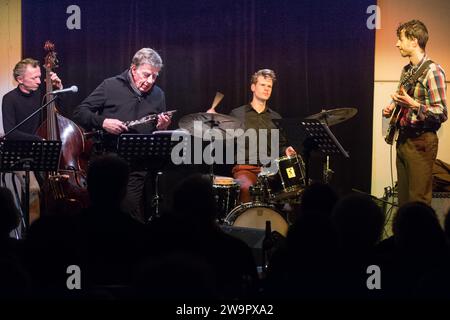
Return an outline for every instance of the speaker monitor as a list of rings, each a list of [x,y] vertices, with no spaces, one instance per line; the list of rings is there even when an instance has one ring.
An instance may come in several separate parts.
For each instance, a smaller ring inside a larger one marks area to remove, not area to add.
[[[431,205],[434,210],[435,210],[440,223],[443,228],[444,226],[444,221],[448,211],[450,207],[450,192],[435,192],[434,191]]]
[[[444,224],[445,218],[450,208],[450,192],[433,192],[433,196],[431,206],[435,211],[438,219],[442,227],[444,228]],[[396,205],[392,205],[392,203],[397,203],[397,197],[390,197],[383,201],[376,201],[380,206],[384,212],[386,217],[385,227],[383,235],[383,238],[386,238],[392,235],[392,222],[395,214],[398,209]]]

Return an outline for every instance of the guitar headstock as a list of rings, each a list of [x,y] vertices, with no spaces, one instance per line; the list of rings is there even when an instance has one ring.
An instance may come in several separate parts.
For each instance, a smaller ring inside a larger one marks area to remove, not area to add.
[[[58,67],[58,65],[57,54],[55,50],[55,46],[51,41],[47,40],[44,45],[44,49],[47,53],[44,59],[44,66],[47,71],[51,70]]]

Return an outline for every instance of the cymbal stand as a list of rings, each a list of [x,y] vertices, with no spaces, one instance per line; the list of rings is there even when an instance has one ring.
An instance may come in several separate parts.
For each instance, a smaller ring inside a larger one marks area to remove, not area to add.
[[[328,154],[326,157],[326,163],[324,164],[323,177],[324,183],[328,184],[331,180],[332,176],[334,173],[334,171],[330,168],[329,163],[330,157]]]
[[[323,180],[325,184],[328,184],[331,180],[332,176],[334,173],[334,172],[330,167],[330,157],[328,154],[326,157],[326,162],[324,165],[323,176]],[[328,114],[326,113],[325,112],[324,121],[327,126],[329,126],[328,119]],[[321,111],[325,111],[327,110],[323,110]]]
[[[211,149],[210,153],[211,161],[209,173],[210,177],[211,185],[215,184],[214,183],[214,155],[213,144],[215,140],[215,138],[213,134],[210,135],[210,145]],[[210,128],[211,132],[212,133],[213,128],[217,128],[219,127],[218,122],[214,120],[214,114],[213,112],[211,116],[212,118],[211,120],[206,122],[206,123],[210,124]]]

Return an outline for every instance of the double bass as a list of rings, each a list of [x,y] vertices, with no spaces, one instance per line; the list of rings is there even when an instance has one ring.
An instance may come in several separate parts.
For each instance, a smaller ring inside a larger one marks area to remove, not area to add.
[[[88,161],[91,147],[91,143],[85,140],[82,129],[72,121],[64,116],[59,112],[55,102],[51,102],[47,107],[45,119],[37,131],[37,135],[47,140],[58,140],[62,142],[61,153],[57,172],[48,172],[44,180],[42,203],[44,213],[58,213],[62,211],[76,211],[88,206],[88,198],[86,176]],[[50,101],[53,97],[52,93],[51,71],[56,68],[58,62],[54,44],[47,40],[44,47],[47,53],[44,62],[46,85],[46,102]]]

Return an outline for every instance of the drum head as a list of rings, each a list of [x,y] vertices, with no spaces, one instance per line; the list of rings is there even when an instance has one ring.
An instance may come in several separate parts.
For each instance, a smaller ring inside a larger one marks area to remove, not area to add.
[[[273,201],[278,202],[287,201],[298,202],[300,197],[302,194],[305,188],[299,187],[287,192],[282,192],[275,195],[272,199]]]
[[[218,176],[214,176],[213,180],[213,184],[216,185],[232,185],[236,184],[236,182],[234,178],[230,177]]]
[[[279,212],[274,208],[269,205],[263,204],[246,203],[239,206],[232,210],[225,220],[229,225],[265,230],[266,226],[266,221],[270,221],[272,231],[276,231],[286,237],[289,226],[287,222]]]

